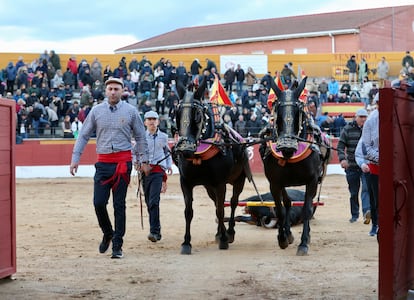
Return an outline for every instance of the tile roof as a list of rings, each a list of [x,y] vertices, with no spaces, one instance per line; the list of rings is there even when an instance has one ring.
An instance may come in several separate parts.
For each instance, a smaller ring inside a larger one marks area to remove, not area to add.
[[[200,45],[207,46],[248,42],[279,39],[305,36],[326,34],[329,32],[339,32],[348,33],[351,31],[356,32],[365,25],[389,16],[392,14],[392,7],[336,12],[315,14],[287,17],[267,19],[201,26],[180,28],[115,50],[116,53],[129,52],[146,52],[197,47]],[[404,10],[408,7],[414,7],[413,6],[400,6],[394,7],[394,14]]]

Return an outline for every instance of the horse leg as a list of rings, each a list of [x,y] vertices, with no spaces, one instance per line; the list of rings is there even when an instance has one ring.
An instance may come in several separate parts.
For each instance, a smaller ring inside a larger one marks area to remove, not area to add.
[[[291,200],[287,193],[285,188],[282,188],[282,196],[283,202],[285,209],[285,221],[283,225],[285,229],[285,234],[287,235],[288,243],[291,244],[293,243],[294,239],[294,237],[291,231],[291,220],[290,216]]]
[[[282,196],[281,191],[282,188],[271,183],[270,185],[270,189],[275,203],[276,214],[278,225],[278,237],[277,235],[278,243],[280,248],[283,249],[287,248],[289,244],[285,230],[286,216],[283,210],[281,199]]]
[[[186,186],[182,179],[181,182],[181,187],[183,192],[185,204],[185,208],[184,212],[186,223],[186,227],[185,232],[184,241],[181,246],[181,254],[187,254],[187,255],[191,254],[192,247],[191,242],[191,234],[190,232],[191,222],[193,218],[193,206],[192,208],[193,200],[193,188],[191,187]]]
[[[215,194],[216,216],[218,221],[218,225],[216,237],[216,241],[218,240],[219,245],[219,249],[228,249],[229,247],[229,243],[226,231],[226,228],[224,224],[224,206],[226,190],[226,184],[221,184],[221,185],[214,187],[214,193],[211,191],[207,193],[210,195]]]
[[[317,191],[317,183],[318,177],[314,181],[306,185],[306,189],[304,205],[302,210],[303,216],[303,229],[301,237],[301,242],[297,250],[297,256],[303,256],[308,254],[308,245],[310,242],[310,220],[312,216],[312,203]]]
[[[240,176],[233,185],[233,193],[231,199],[231,213],[229,221],[229,226],[227,231],[227,235],[229,243],[233,243],[234,242],[235,234],[235,211],[238,205],[239,197],[244,187],[245,180],[245,176]]]

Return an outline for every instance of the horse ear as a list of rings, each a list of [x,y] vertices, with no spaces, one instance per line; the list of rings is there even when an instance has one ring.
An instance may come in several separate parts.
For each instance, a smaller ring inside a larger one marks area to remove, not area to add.
[[[181,81],[180,79],[179,81],[177,81],[176,89],[177,89],[178,96],[180,100],[184,99],[185,93],[186,93],[185,88],[185,87]]]
[[[281,99],[281,96],[282,92],[277,85],[274,79],[270,80],[270,86],[273,90],[275,93],[277,97],[277,99]]]
[[[296,98],[300,98],[299,97],[304,89],[306,85],[307,77],[306,75],[301,81],[298,86],[295,90],[295,94]]]

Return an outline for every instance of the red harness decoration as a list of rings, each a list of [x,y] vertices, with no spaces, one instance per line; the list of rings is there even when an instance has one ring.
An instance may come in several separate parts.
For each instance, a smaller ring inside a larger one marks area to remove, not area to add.
[[[287,163],[296,163],[303,160],[309,156],[312,152],[312,150],[310,147],[310,143],[304,142],[299,142],[298,145],[298,149],[291,158],[286,160],[281,152],[276,149],[276,143],[275,143],[271,141],[267,141],[268,145],[271,150],[272,155],[277,159],[278,159],[278,164],[282,166],[283,166]],[[310,135],[307,136],[307,141],[313,141],[313,137]]]
[[[132,161],[132,155],[131,151],[122,151],[118,152],[106,154],[98,154],[98,162],[109,163],[117,163],[116,170],[112,177],[106,180],[101,183],[103,185],[111,183],[112,184],[112,189],[114,192],[117,188],[122,177],[128,186],[130,179],[127,173],[128,170],[127,163]]]
[[[221,138],[221,137],[217,132],[213,138],[211,138],[204,140],[209,142],[207,143],[203,143],[203,141],[200,141],[199,145],[198,145],[195,153],[194,154],[194,158],[187,159],[192,161],[194,165],[200,165],[202,161],[203,160],[207,160],[213,157],[220,152],[220,149],[216,146],[210,143],[218,142]]]

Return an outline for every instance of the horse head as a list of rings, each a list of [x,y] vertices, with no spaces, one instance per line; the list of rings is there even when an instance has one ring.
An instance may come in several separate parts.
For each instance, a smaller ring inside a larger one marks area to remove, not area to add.
[[[271,87],[274,91],[277,97],[277,100],[273,107],[273,120],[274,131],[277,137],[276,144],[277,149],[282,153],[284,158],[288,159],[291,158],[298,148],[298,138],[300,135],[303,128],[303,122],[306,115],[304,112],[304,103],[299,98],[306,85],[306,76],[299,84],[297,87],[283,91],[278,88],[274,81],[271,81]]]
[[[188,96],[183,85],[179,82],[177,86],[177,90],[180,100],[180,102],[176,113],[177,129],[179,136],[179,140],[175,146],[174,151],[182,154],[185,158],[189,158],[193,157],[200,140],[207,138],[211,136],[211,121],[208,112],[208,107],[201,102],[207,85],[206,75],[203,79],[197,90],[192,94],[188,92]]]

